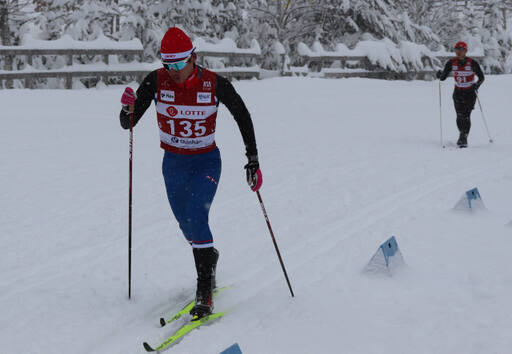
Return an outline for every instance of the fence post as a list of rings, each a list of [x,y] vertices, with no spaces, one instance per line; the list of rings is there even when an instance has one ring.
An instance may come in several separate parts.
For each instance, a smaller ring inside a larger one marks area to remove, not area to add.
[[[8,54],[5,57],[5,64],[6,70],[12,70],[13,68],[13,56]],[[13,88],[13,80],[11,79],[7,79],[5,82],[5,87],[10,89]]]
[[[72,87],[72,73],[66,73],[65,78],[65,88],[67,89],[71,89]]]

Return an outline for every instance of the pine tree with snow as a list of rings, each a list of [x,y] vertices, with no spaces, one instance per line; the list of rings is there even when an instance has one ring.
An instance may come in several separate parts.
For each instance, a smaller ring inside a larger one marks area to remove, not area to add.
[[[275,50],[276,46],[283,46],[287,52],[293,52],[297,43],[307,38],[314,39],[316,26],[314,19],[319,7],[319,1],[303,0],[291,0],[287,1],[275,0],[258,0],[251,3],[250,13],[258,23],[259,41],[265,44],[262,48],[264,61],[263,66],[276,68],[280,61],[278,54]]]
[[[480,32],[483,45],[484,45],[485,56],[484,65],[487,71],[494,73],[500,73],[504,71],[506,61],[512,50],[512,39],[505,29],[505,20],[502,11],[502,4],[501,0],[489,0],[485,8],[482,28]]]

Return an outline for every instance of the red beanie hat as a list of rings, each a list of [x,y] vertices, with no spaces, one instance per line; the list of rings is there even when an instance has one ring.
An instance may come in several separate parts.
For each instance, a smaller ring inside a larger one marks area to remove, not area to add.
[[[467,50],[468,48],[467,44],[465,42],[461,41],[460,41],[456,43],[454,47],[455,49],[458,48],[462,48]]]
[[[161,58],[163,62],[168,62],[179,61],[184,59],[188,57],[195,49],[190,38],[180,29],[176,27],[171,27],[165,34],[161,42]]]

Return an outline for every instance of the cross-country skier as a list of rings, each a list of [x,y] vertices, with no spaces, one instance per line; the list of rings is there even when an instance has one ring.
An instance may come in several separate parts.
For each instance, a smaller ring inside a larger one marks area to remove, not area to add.
[[[468,48],[465,42],[459,41],[454,47],[456,55],[455,57],[447,61],[443,71],[437,71],[436,77],[443,81],[447,78],[448,74],[453,71],[455,82],[455,86],[453,94],[453,98],[457,117],[457,124],[460,134],[457,144],[461,149],[467,147],[467,139],[471,126],[470,116],[475,104],[477,91],[485,79],[484,75],[478,62],[472,58],[466,56]],[[478,76],[478,82],[474,82],[475,74]]]
[[[218,106],[220,102],[227,106],[238,125],[245,145],[248,162],[245,166],[247,181],[253,191],[258,190],[262,183],[262,176],[259,168],[258,155],[252,120],[244,103],[229,81],[213,72],[197,65],[195,50],[189,37],[180,28],[172,27],[165,34],[161,43],[161,58],[163,67],[148,74],[140,85],[135,94],[131,88],[126,88],[121,100],[123,107],[120,113],[121,126],[125,129],[129,129],[131,111],[136,125],[153,100],[155,102],[157,118],[160,134],[161,146],[164,150],[162,169],[168,198],[171,208],[187,241],[191,244],[197,272],[196,304],[191,311],[191,315],[202,318],[213,311],[212,291],[215,287],[215,273],[219,253],[214,247],[213,237],[208,222],[209,210],[215,195],[221,175],[221,156],[214,139]]]

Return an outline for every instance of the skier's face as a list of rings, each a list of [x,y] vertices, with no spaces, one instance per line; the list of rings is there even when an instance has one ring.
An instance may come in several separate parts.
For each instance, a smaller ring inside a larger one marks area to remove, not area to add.
[[[460,47],[462,48],[455,48],[455,52],[458,59],[464,59],[466,57],[467,49]]]
[[[176,67],[174,68],[168,67],[164,65],[168,73],[173,81],[177,83],[183,83],[192,73],[194,69],[195,59],[196,61],[196,56],[194,53],[188,60],[183,68],[179,70],[178,71]]]

